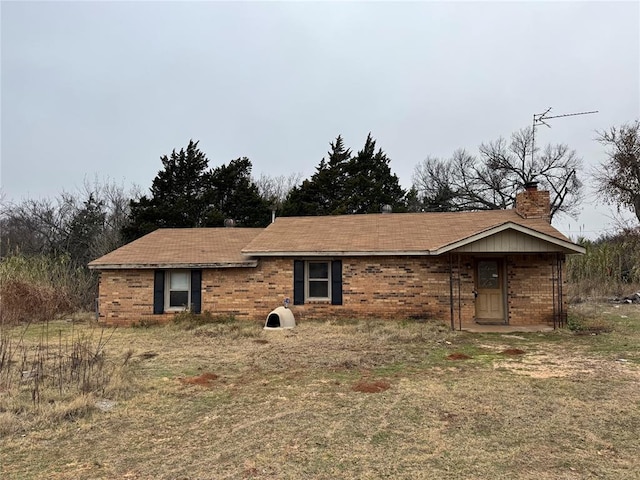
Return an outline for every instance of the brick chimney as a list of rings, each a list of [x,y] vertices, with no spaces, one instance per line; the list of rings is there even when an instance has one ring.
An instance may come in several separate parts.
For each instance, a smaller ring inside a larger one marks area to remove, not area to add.
[[[525,184],[525,190],[516,195],[515,210],[522,218],[544,218],[548,222],[550,222],[550,195],[548,191],[542,190],[538,190],[537,186],[537,182],[529,182]]]

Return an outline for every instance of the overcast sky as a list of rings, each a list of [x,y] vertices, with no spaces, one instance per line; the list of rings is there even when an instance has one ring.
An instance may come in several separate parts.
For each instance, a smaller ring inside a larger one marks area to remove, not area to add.
[[[533,115],[553,106],[552,115],[597,110],[598,114],[557,119],[537,131],[539,143],[568,143],[584,160],[586,174],[605,157],[602,147],[594,141],[596,131],[640,118],[640,2],[444,2],[390,3],[48,2],[1,2],[1,187],[5,200],[50,197],[80,188],[85,178],[109,178],[125,185],[136,184],[146,191],[161,166],[159,157],[198,139],[212,167],[245,155],[253,162],[254,176],[299,173],[310,176],[338,133],[355,152],[362,147],[369,131],[391,160],[391,168],[409,188],[414,167],[429,155],[446,157],[459,147],[476,153],[478,145],[531,125]],[[610,207],[594,205],[594,195],[588,194],[579,220],[561,219],[554,223],[564,234],[595,236],[612,228]]]

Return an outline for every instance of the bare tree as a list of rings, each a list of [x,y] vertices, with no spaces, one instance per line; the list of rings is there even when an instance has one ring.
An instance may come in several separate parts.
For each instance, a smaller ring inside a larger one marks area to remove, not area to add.
[[[412,178],[413,188],[418,194],[422,210],[433,211],[450,211],[463,210],[474,201],[459,196],[458,192],[468,187],[468,180],[465,174],[469,165],[474,163],[475,159],[464,150],[457,150],[449,161],[430,156],[415,166]]]
[[[606,153],[607,157],[600,167],[594,171],[594,176],[598,195],[604,202],[617,205],[618,209],[623,208],[628,208],[633,211],[640,223],[640,120],[617,127],[613,127],[606,131],[599,132],[597,140],[608,149]]]
[[[127,189],[122,185],[108,180],[100,181],[95,177],[92,183],[85,181],[81,198],[87,199],[94,195],[102,203],[105,215],[104,220],[100,234],[94,236],[89,246],[91,257],[96,258],[105,254],[123,245],[125,241],[122,231],[130,223],[130,202],[138,200],[142,194],[138,186],[134,185]]]
[[[301,184],[303,176],[299,171],[288,175],[281,175],[273,177],[262,173],[258,178],[253,180],[259,191],[261,197],[268,202],[272,209],[279,210],[290,191],[295,187]]]
[[[102,182],[94,179],[93,183],[86,180],[82,188],[75,193],[63,192],[54,199],[27,199],[18,203],[4,202],[0,209],[0,228],[2,232],[0,253],[3,257],[16,252],[27,254],[67,254],[75,265],[83,266],[87,261],[107,253],[123,244],[122,228],[128,221],[130,199],[139,194],[136,186],[127,191],[122,185],[118,185],[108,179]]]
[[[547,145],[539,155],[538,149],[532,154],[533,140],[531,128],[514,132],[509,143],[503,138],[480,145],[478,158],[463,150],[457,150],[450,159],[428,158],[415,167],[413,177],[413,186],[418,192],[426,209],[435,204],[448,211],[505,209],[513,206],[516,195],[527,183],[535,181],[550,191],[551,217],[560,212],[575,217],[582,197],[582,184],[577,174],[582,164],[581,159],[565,145]]]
[[[3,206],[0,216],[0,224],[2,231],[2,239],[1,250],[2,256],[15,251],[27,254],[32,254],[56,252],[62,248],[64,234],[68,227],[72,210],[76,207],[69,203],[69,198],[62,196],[55,200],[47,199],[26,199],[17,204],[7,202]]]

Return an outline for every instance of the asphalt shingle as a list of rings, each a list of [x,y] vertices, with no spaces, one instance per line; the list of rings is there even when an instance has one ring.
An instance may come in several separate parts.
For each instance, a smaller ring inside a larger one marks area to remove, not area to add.
[[[280,252],[369,252],[373,253],[396,252],[422,252],[435,250],[509,222],[528,228],[563,241],[570,241],[543,218],[524,219],[513,210],[494,210],[471,212],[372,214],[314,217],[281,217],[264,230],[242,249],[242,253],[259,255]]]
[[[218,267],[255,264],[253,257],[272,254],[357,252],[361,254],[381,254],[433,252],[444,247],[508,223],[519,225],[544,235],[566,242],[571,242],[543,218],[524,219],[513,210],[495,210],[472,212],[369,214],[313,217],[280,217],[265,229],[233,228],[204,228],[160,229],[89,263],[90,268],[138,268],[202,266]]]
[[[103,268],[107,266],[136,266],[140,268],[151,268],[158,266],[214,265],[237,264],[251,262],[248,258],[241,254],[241,249],[264,229],[255,228],[183,228],[179,229],[159,229],[89,263],[89,268]]]

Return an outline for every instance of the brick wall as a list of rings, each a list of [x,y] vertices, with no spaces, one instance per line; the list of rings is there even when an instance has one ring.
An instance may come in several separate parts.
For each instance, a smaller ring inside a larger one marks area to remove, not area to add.
[[[274,259],[266,262],[260,262],[258,268],[231,268],[202,270],[202,311],[208,311],[215,315],[233,315],[239,319],[254,320],[265,318],[271,310],[281,305],[285,297],[292,297],[292,277],[293,273],[292,260]],[[107,270],[100,273],[99,299],[100,321],[108,326],[124,326],[143,323],[167,323],[176,313],[153,314],[153,292],[154,270]]]
[[[552,277],[554,273],[555,255],[539,254],[537,255],[512,255],[507,258],[507,270],[509,318],[509,324],[522,325],[552,323],[554,319],[553,302],[554,291]],[[565,312],[566,310],[566,295],[563,301]]]
[[[420,318],[439,318],[448,322],[450,318],[450,296],[449,263],[447,258],[436,258],[396,256],[398,257],[361,257],[343,258],[343,306],[337,306],[317,302],[295,307],[294,313],[303,318],[385,318],[389,319]],[[463,313],[468,315],[473,308],[473,284],[472,271],[462,266],[461,306]],[[456,319],[458,314],[458,289],[455,281],[454,295]],[[454,278],[457,278],[458,266],[456,261],[454,265]]]
[[[449,261],[447,257],[359,257],[343,258],[343,305],[332,305],[328,302],[315,302],[291,306],[297,322],[309,319],[351,318],[377,318],[400,319],[411,317],[438,318],[449,323],[451,314]],[[281,305],[285,297],[293,298],[293,259],[262,258],[256,268],[237,268],[204,270],[202,277],[202,311],[208,311],[215,315],[231,315],[244,320],[264,321],[271,310]],[[550,255],[510,255],[506,259],[509,320],[514,325],[542,323],[553,320],[551,274],[554,257]],[[153,270],[111,270],[102,272],[100,278],[100,320],[107,325],[129,325],[142,322],[167,322],[174,314],[153,315]],[[454,256],[453,273],[454,324],[472,322],[475,314],[474,295],[474,262],[471,256]]]
[[[150,321],[153,316],[153,288],[154,274],[153,270],[109,270],[100,272],[99,295],[99,320],[109,326],[127,326],[145,320]]]
[[[203,271],[202,282],[202,310],[211,312],[215,314],[230,314],[240,319],[257,320],[264,321],[269,313],[277,307],[282,305],[286,297],[293,298],[293,260],[277,259],[260,260],[256,268],[213,269]]]

